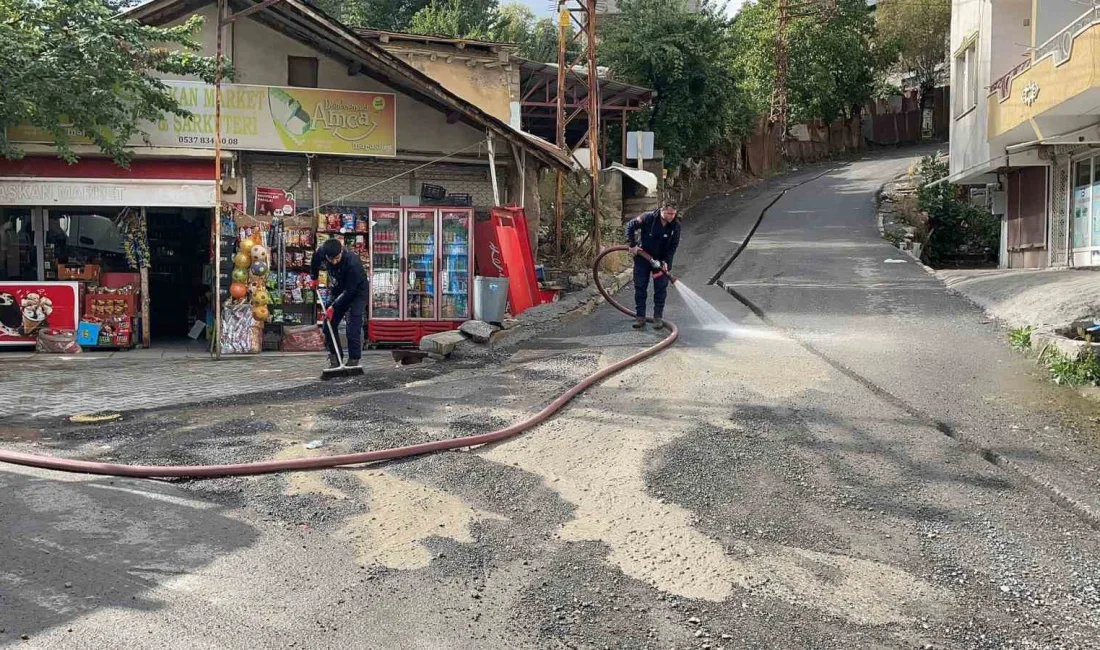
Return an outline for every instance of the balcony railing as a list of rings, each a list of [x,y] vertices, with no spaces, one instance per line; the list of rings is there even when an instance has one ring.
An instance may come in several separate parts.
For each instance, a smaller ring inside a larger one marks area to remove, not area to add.
[[[1011,87],[1011,80],[1031,67],[1031,59],[1026,59],[990,85],[989,90],[989,95],[997,94],[1000,101],[1003,101],[1008,98]]]
[[[1083,15],[1078,18],[1037,48],[1034,59],[1036,62],[1052,55],[1055,59],[1055,66],[1059,66],[1071,57],[1074,40],[1079,34],[1094,25],[1100,23],[1100,6],[1086,11]]]

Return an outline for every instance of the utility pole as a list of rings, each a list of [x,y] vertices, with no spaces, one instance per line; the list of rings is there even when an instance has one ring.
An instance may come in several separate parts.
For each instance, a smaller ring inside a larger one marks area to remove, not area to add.
[[[780,153],[784,153],[789,109],[788,98],[788,48],[789,0],[778,0],[778,19],[775,66],[775,76],[768,122],[779,133]]]
[[[222,284],[221,233],[222,210],[221,205],[222,201],[221,118],[221,80],[223,72],[223,35],[225,24],[227,0],[217,0],[216,66],[214,83],[215,99],[215,136],[214,140],[215,178],[213,229],[214,245],[214,312],[213,355],[216,360],[221,360],[222,304],[221,290]]]
[[[588,144],[590,155],[590,178],[591,186],[590,203],[593,216],[593,228],[594,250],[597,255],[601,250],[601,226],[599,192],[600,187],[599,182],[601,160],[599,156],[600,114],[600,100],[599,77],[596,56],[596,10],[597,0],[588,0],[587,5],[586,35],[588,66]]]
[[[836,9],[836,0],[807,0],[793,4],[788,0],[778,0],[777,7],[778,12],[777,23],[775,74],[768,124],[778,135],[778,153],[781,158],[785,154],[788,135],[789,107],[789,44],[788,35],[791,18],[808,17],[816,17],[828,19]]]
[[[556,101],[556,146],[567,152],[565,121],[565,94],[564,90],[566,77],[566,49],[571,19],[568,11],[559,6]],[[564,172],[558,168],[556,175],[555,218],[555,250],[558,263],[560,266],[563,253],[562,243],[563,231],[562,227],[563,219],[564,185],[565,181]]]
[[[587,145],[589,151],[589,190],[586,198],[592,212],[592,236],[596,253],[601,247],[599,186],[600,152],[600,89],[596,58],[596,20],[597,0],[556,0],[559,19],[556,134],[558,146],[563,148],[572,159],[572,152]],[[558,171],[557,178],[555,210],[556,252],[560,263],[563,253],[563,233],[565,173]],[[579,117],[587,119],[588,128],[580,141],[572,145],[568,142],[567,129],[570,122]],[[582,51],[571,63],[567,59],[567,51],[570,44],[579,42],[582,37],[584,41]],[[582,104],[567,116],[565,112],[569,87],[573,88],[572,98],[574,104]],[[577,87],[586,87],[585,97],[578,102]],[[583,66],[587,74],[582,76],[576,69]],[[569,29],[574,23],[578,30]],[[571,87],[566,80],[575,81]]]

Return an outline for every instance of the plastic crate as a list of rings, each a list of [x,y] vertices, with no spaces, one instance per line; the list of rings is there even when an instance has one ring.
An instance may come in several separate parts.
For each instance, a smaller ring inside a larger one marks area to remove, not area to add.
[[[77,341],[80,346],[95,346],[99,344],[99,334],[101,329],[101,325],[94,323],[84,322],[80,322],[77,331]]]
[[[264,332],[262,342],[262,351],[279,351],[281,347],[281,342],[282,338],[281,327],[277,326],[268,326]]]
[[[421,187],[420,197],[423,199],[438,200],[444,199],[447,195],[446,188],[438,185],[423,183]]]

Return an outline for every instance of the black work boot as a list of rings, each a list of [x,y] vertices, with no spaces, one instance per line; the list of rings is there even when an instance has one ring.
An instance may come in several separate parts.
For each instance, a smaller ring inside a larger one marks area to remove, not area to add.
[[[636,318],[634,323],[632,327],[637,330],[644,329],[646,325],[646,321],[645,318]]]
[[[653,326],[655,330],[661,330],[665,327],[663,319],[660,317],[655,317],[653,322]]]
[[[347,362],[347,367],[358,367],[360,364],[360,359],[349,359]]]
[[[330,353],[328,356],[329,369],[341,367],[340,361],[336,354]]]

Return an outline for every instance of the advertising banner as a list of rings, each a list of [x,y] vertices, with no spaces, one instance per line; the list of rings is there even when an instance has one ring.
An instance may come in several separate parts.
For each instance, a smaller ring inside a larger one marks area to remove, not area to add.
[[[78,295],[78,282],[0,282],[0,345],[34,345],[39,332],[46,329],[76,330],[79,318]]]
[[[256,215],[261,216],[293,216],[296,211],[296,202],[293,194],[281,189],[257,187],[255,193]]]
[[[307,88],[222,84],[222,146],[234,150],[391,157],[396,155],[396,96],[391,93],[347,91]],[[215,132],[215,92],[213,86],[199,82],[165,81],[175,100],[192,115],[184,117],[169,114],[154,123],[144,123],[140,127],[147,137],[134,140],[133,146],[213,148]],[[8,128],[8,139],[15,143],[53,144],[49,134],[33,127],[19,126]],[[88,144],[89,140],[74,135],[73,143]]]

